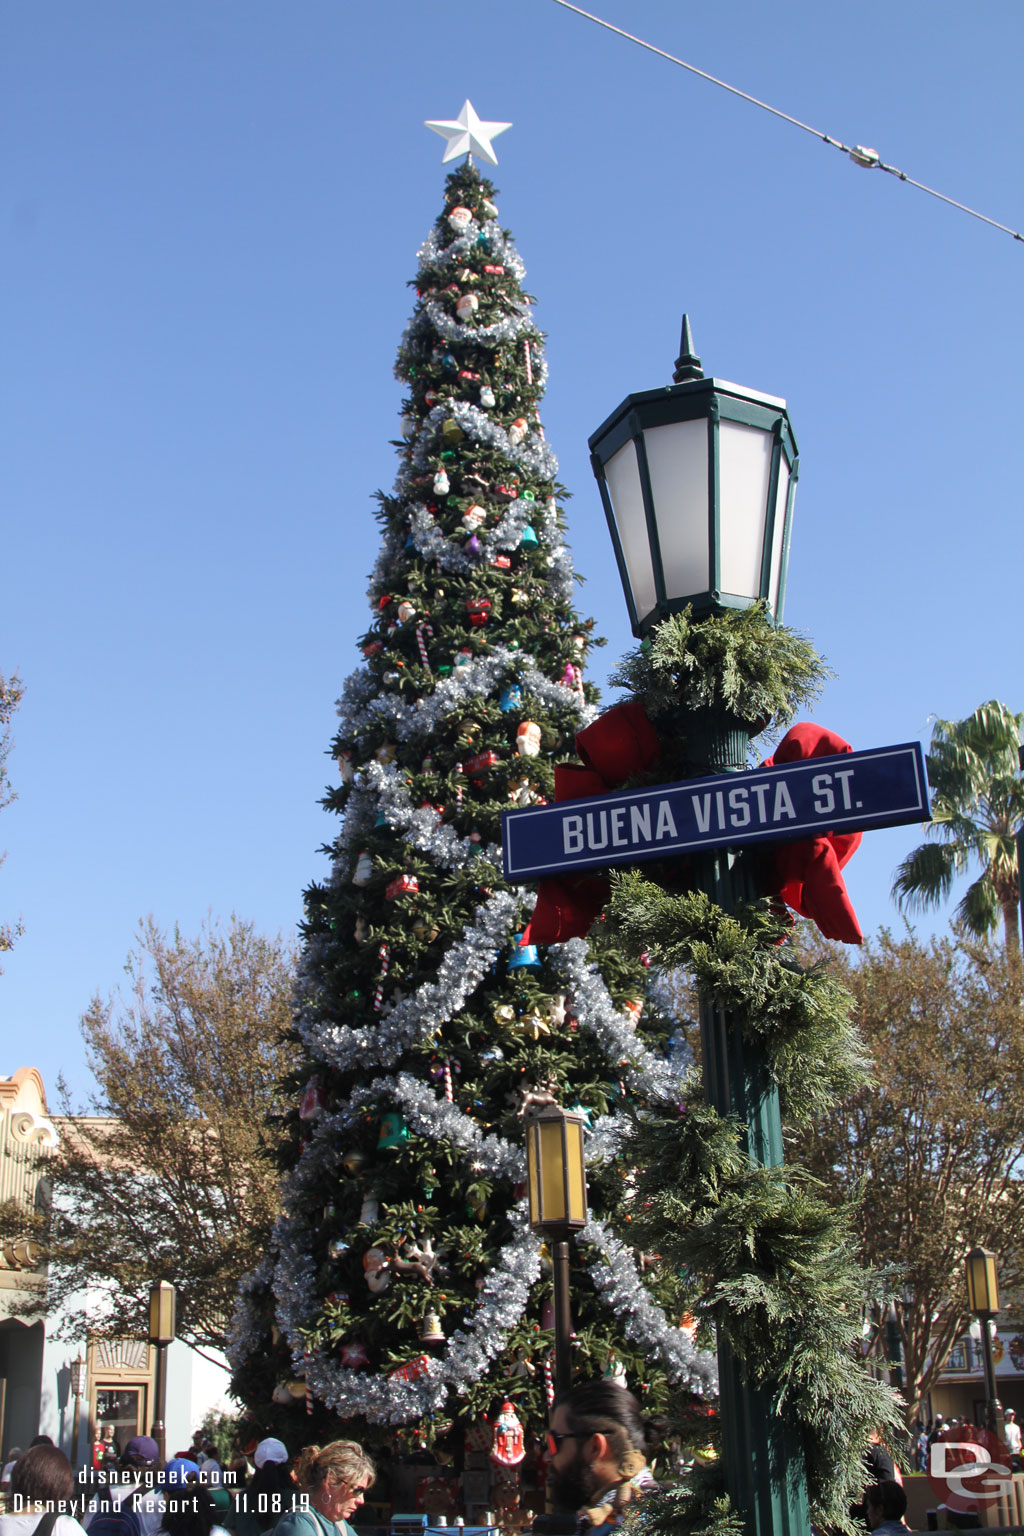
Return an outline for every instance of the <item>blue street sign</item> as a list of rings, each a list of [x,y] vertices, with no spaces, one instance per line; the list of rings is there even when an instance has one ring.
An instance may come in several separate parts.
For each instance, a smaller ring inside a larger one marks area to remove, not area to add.
[[[908,743],[626,792],[620,792],[503,813],[503,867],[506,880],[523,881],[575,871],[662,858],[692,850],[786,840],[833,831],[848,832],[928,821],[930,813],[923,756],[919,743]]]

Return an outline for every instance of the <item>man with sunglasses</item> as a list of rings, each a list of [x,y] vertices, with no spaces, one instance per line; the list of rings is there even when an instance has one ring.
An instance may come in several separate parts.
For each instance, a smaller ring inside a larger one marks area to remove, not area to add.
[[[579,1518],[581,1531],[599,1527],[605,1533],[620,1523],[623,1506],[656,1485],[647,1465],[645,1427],[638,1402],[625,1388],[608,1379],[579,1384],[558,1396],[554,1401],[546,1443],[550,1459],[547,1485],[548,1501],[552,1514]]]

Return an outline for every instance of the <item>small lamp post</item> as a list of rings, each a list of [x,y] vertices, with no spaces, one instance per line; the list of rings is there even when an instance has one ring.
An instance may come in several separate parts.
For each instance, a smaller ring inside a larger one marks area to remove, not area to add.
[[[151,1432],[158,1445],[161,1463],[166,1462],[166,1355],[168,1346],[175,1339],[176,1307],[176,1292],[174,1286],[165,1281],[158,1281],[151,1286],[149,1294],[149,1343],[156,1348],[156,1380],[155,1384],[156,1410]]]
[[[581,1116],[552,1104],[541,1109],[526,1122],[527,1181],[530,1225],[551,1243],[553,1268],[555,1325],[555,1390],[560,1393],[571,1385],[571,1316],[569,1294],[569,1236],[587,1225],[587,1203],[583,1141],[583,1121]]]
[[[990,1325],[994,1314],[1000,1310],[999,1302],[996,1254],[980,1246],[975,1246],[969,1251],[966,1261],[966,1274],[970,1309],[979,1321],[986,1386],[986,1427],[995,1434],[999,1435],[1001,1407],[997,1394]]]
[[[78,1455],[80,1405],[81,1399],[85,1394],[87,1386],[87,1363],[85,1358],[80,1356],[72,1362],[70,1367],[71,1387],[73,1398],[72,1443],[72,1454],[71,1459],[73,1469],[77,1469]]]
[[[634,634],[641,638],[667,617],[689,606],[697,619],[762,603],[775,624],[783,610],[798,456],[785,401],[704,375],[684,314],[680,352],[671,385],[627,396],[590,438],[591,460],[607,518]],[[731,1503],[745,1516],[751,1536],[810,1536],[806,1478],[800,1445],[776,1414],[772,1391],[747,1386],[725,1339],[719,1339],[719,1371],[724,1460]],[[764,1052],[744,1041],[739,1023],[723,1008],[701,999],[701,1027],[706,1099],[722,1114],[736,1116],[747,1128],[747,1149],[751,1159],[768,1168],[784,1162],[779,1095],[768,1074]],[[694,773],[743,771],[754,724],[717,707],[680,714],[679,723]],[[759,894],[748,866],[720,849],[692,860],[697,883],[727,914]]]

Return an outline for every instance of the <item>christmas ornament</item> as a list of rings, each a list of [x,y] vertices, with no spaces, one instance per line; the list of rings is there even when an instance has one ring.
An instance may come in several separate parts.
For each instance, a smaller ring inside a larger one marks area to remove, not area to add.
[[[525,1440],[523,1427],[510,1400],[505,1400],[498,1417],[494,1424],[490,1456],[492,1461],[500,1466],[515,1466],[523,1460],[525,1455]]]
[[[489,409],[494,407],[495,403],[495,397],[493,389],[488,386],[482,386],[480,393],[480,403],[483,408]]]
[[[438,936],[439,930],[433,923],[429,924],[420,916],[412,925],[412,931],[423,943],[432,943]]]
[[[472,221],[472,214],[471,210],[462,206],[457,206],[450,211],[447,220],[450,227],[460,233],[466,230]]]
[[[537,534],[531,525],[527,524],[524,528],[519,543],[519,548],[534,548],[539,546],[539,540]]]
[[[362,1259],[365,1281],[372,1294],[380,1294],[390,1286],[391,1276],[388,1257],[382,1248],[372,1247],[365,1252]]]
[[[376,1196],[369,1194],[363,1198],[358,1222],[358,1226],[372,1226],[377,1222],[379,1214],[379,1202]]]
[[[386,742],[377,749],[375,754],[376,760],[384,766],[388,766],[396,761],[398,751],[397,744],[393,742]]]
[[[517,606],[527,606],[530,601],[529,593],[523,589],[516,588],[510,594],[512,603]]]
[[[514,445],[517,445],[525,439],[528,431],[528,424],[525,418],[519,417],[513,421],[508,430],[509,441]]]
[[[366,1166],[368,1159],[367,1155],[361,1148],[351,1148],[342,1157],[342,1166],[346,1172],[354,1176],[359,1174]]]
[[[455,668],[460,670],[470,665],[473,659],[473,652],[467,648],[461,648],[455,659]],[[472,725],[479,735],[479,732],[475,722],[467,722]]]
[[[404,600],[399,603],[397,612],[400,623],[404,624],[410,621],[416,614],[416,607],[408,600]]]
[[[299,1116],[302,1121],[310,1121],[316,1119],[322,1112],[325,1106],[326,1098],[324,1089],[318,1078],[313,1077],[307,1084],[300,1103]]]
[[[509,556],[503,554],[499,554],[491,561],[493,568],[501,570],[509,570],[511,567],[511,560]]]
[[[348,1368],[358,1370],[369,1366],[370,1358],[366,1348],[363,1344],[356,1341],[341,1346],[340,1355],[342,1365]]]
[[[352,883],[357,886],[366,886],[372,878],[373,874],[372,860],[368,851],[364,849],[359,853],[352,877]]]
[[[272,1399],[274,1403],[280,1406],[286,1406],[291,1404],[292,1398],[289,1392],[287,1383],[282,1382],[275,1386],[272,1395]]]
[[[349,1250],[349,1244],[343,1239],[338,1237],[330,1240],[327,1246],[327,1252],[329,1257],[336,1260],[341,1258]]]
[[[500,502],[510,502],[516,498],[518,483],[514,478],[510,484],[501,484],[492,488],[491,494],[494,499]]]
[[[450,482],[446,471],[442,469],[435,474],[433,482],[433,490],[436,495],[448,495],[450,488]]]
[[[416,626],[415,632],[417,645],[422,665],[429,671],[429,662],[425,636],[433,638],[433,630],[431,626],[422,623]]]
[[[354,778],[354,769],[352,753],[350,749],[342,749],[337,756],[336,761],[343,784],[350,784]]]
[[[466,542],[465,551],[472,556],[479,556],[482,552],[482,545],[477,535],[473,533]]]
[[[496,264],[485,264],[483,269],[485,274],[492,275],[504,275],[505,271],[504,266]]]
[[[416,429],[416,421],[414,417],[404,414],[400,420],[400,430],[403,438],[409,440],[415,435]]]
[[[378,1148],[392,1148],[397,1147],[408,1140],[410,1133],[409,1128],[403,1117],[396,1111],[392,1111],[382,1119],[378,1141]]]
[[[461,521],[466,529],[470,531],[475,531],[483,525],[486,519],[486,509],[474,503],[463,513]]]
[[[541,748],[541,727],[535,722],[527,720],[520,723],[517,731],[516,744],[516,751],[519,756],[526,757],[535,757],[539,755]]]
[[[413,1382],[429,1374],[429,1357],[421,1354],[413,1360],[392,1370],[389,1374],[389,1380],[403,1382]]]
[[[467,98],[456,120],[425,120],[425,126],[444,137],[447,142],[442,164],[466,154],[475,155],[494,164],[498,163],[491,141],[512,126],[512,123],[481,120]],[[495,206],[484,200],[484,209]],[[487,217],[497,217],[497,208],[494,212]],[[459,220],[463,227],[470,221]],[[460,213],[469,211],[458,209]]]
[[[481,772],[498,764],[500,760],[496,752],[490,750],[478,754],[466,760],[463,766],[464,770],[467,774],[475,774]]]
[[[380,945],[378,953],[379,964],[380,968],[374,998],[374,1011],[380,1011],[382,1005],[384,985],[389,966],[389,945],[385,942]]]
[[[471,624],[478,627],[486,625],[492,604],[490,600],[486,598],[480,599],[468,599],[465,604],[465,609],[470,619]]]
[[[389,882],[385,888],[385,900],[397,900],[401,895],[416,893],[419,889],[417,876],[408,874],[402,874]]]
[[[505,712],[520,708],[522,703],[522,689],[517,683],[504,686],[499,695],[499,708]]]
[[[481,204],[481,212],[486,219],[496,219],[498,216],[498,210],[495,204],[491,200],[484,198]]]
[[[479,300],[475,294],[465,294],[460,297],[456,306],[457,318],[464,323],[470,319],[479,310]]]
[[[444,1343],[445,1335],[442,1329],[439,1316],[436,1312],[430,1311],[424,1317],[420,1333],[420,1342],[431,1344]]]
[[[540,970],[542,967],[537,946],[522,943],[523,933],[516,933],[513,938],[512,954],[507,963],[507,970],[521,969]]]
[[[462,440],[465,435],[462,428],[454,418],[447,418],[442,425],[442,434],[445,440],[451,443],[456,443]]]

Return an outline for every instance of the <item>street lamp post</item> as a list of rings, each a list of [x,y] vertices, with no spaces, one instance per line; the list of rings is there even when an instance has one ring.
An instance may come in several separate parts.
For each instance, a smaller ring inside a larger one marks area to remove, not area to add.
[[[999,1435],[1001,1406],[997,1393],[990,1325],[996,1312],[1000,1310],[998,1292],[996,1254],[980,1246],[975,1246],[969,1251],[966,1261],[966,1273],[970,1308],[977,1318],[980,1328],[986,1387],[986,1427],[994,1434]]]
[[[149,1296],[149,1342],[156,1350],[155,1415],[151,1432],[158,1445],[161,1464],[166,1461],[166,1357],[168,1345],[175,1339],[176,1307],[176,1294],[174,1286],[164,1280],[151,1285]]]
[[[783,609],[798,455],[784,400],[704,376],[685,315],[673,385],[628,396],[590,438],[591,459],[608,521],[634,634],[640,637],[670,615],[689,606],[697,619],[762,602],[776,624]],[[800,1445],[774,1411],[772,1391],[747,1386],[725,1338],[718,1341],[723,1450],[729,1495],[754,1536],[809,1536],[810,1524],[805,1471]],[[735,1115],[745,1126],[750,1159],[768,1168],[784,1162],[778,1091],[769,1079],[764,1051],[743,1039],[738,1020],[708,998],[700,1009],[706,1098],[723,1115]],[[758,727],[721,707],[689,712],[681,721],[695,773],[721,773],[746,769],[749,740]],[[693,859],[697,882],[726,913],[759,894],[748,866],[726,849]]]
[[[71,1461],[73,1469],[77,1468],[78,1460],[79,1422],[81,1397],[85,1395],[87,1383],[87,1361],[79,1355],[70,1365],[71,1386],[73,1398],[72,1445]]]
[[[526,1121],[527,1181],[530,1225],[551,1244],[553,1271],[555,1328],[555,1389],[558,1394],[571,1386],[571,1316],[569,1286],[569,1236],[586,1226],[587,1210],[582,1117],[553,1104],[545,1106]]]

